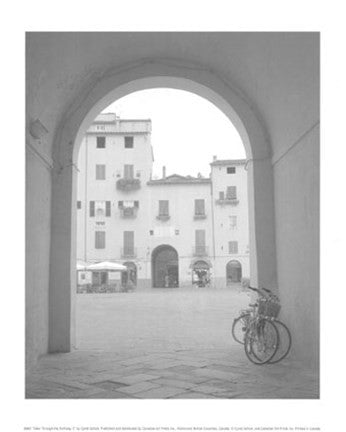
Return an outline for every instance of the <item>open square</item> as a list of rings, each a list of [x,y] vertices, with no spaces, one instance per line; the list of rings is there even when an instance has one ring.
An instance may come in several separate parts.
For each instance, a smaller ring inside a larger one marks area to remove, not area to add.
[[[280,364],[275,365],[255,366],[247,360],[242,346],[234,341],[231,335],[231,326],[240,309],[246,307],[249,301],[249,296],[236,287],[216,291],[209,289],[159,289],[143,292],[102,295],[77,295],[77,350],[69,354],[57,354],[43,357],[34,372],[29,375],[27,383],[27,398],[105,398],[164,399],[241,398],[318,398],[318,384],[316,371],[308,370],[297,361],[292,354]]]

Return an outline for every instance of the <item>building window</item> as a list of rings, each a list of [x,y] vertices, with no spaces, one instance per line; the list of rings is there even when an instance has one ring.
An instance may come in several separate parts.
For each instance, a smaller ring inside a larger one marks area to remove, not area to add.
[[[167,200],[159,200],[159,216],[169,216],[169,201]]]
[[[134,231],[124,231],[123,236],[123,250],[124,248],[123,255],[126,256],[133,256],[134,254]]]
[[[231,215],[233,216],[229,216],[230,224],[230,229],[232,230],[237,228],[237,216]]]
[[[205,230],[195,230],[195,252],[197,255],[204,254],[205,254],[206,250],[206,234]]]
[[[96,139],[96,147],[99,149],[104,149],[106,146],[106,138],[103,136],[97,136]]]
[[[124,178],[127,179],[133,179],[134,177],[134,166],[132,165],[124,165]]]
[[[195,215],[202,216],[200,215],[205,215],[205,200],[203,199],[195,199]]]
[[[237,193],[236,186],[228,186],[227,188],[226,195],[227,199],[236,199],[237,197]]]
[[[125,136],[124,139],[124,147],[127,149],[133,148],[134,146],[134,137],[132,136]]]
[[[90,201],[90,217],[96,217],[94,216],[101,217],[110,217],[111,215],[111,202],[109,201]]]
[[[179,229],[176,229],[175,231],[175,235],[179,235],[180,233]]]
[[[238,242],[236,241],[231,241],[228,243],[229,249],[229,254],[238,254]]]
[[[151,237],[152,236],[154,235],[154,230],[150,230],[149,232]]]
[[[224,200],[225,199],[225,195],[223,191],[220,191],[219,194],[219,200]]]
[[[105,231],[95,231],[95,249],[105,249]]]
[[[111,203],[110,201],[106,201],[106,217],[110,217],[111,215]]]
[[[81,201],[78,200],[77,203],[77,209],[81,209],[82,208],[82,204]]]
[[[227,174],[235,174],[236,172],[236,168],[234,167],[227,167]]]
[[[90,217],[94,217],[95,215],[95,201],[90,201],[89,210],[89,215]]]
[[[103,164],[97,164],[96,167],[96,180],[105,180],[106,178],[106,166]]]

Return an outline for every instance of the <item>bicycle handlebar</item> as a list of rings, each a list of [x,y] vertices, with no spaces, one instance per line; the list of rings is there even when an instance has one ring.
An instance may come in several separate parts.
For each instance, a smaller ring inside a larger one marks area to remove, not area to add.
[[[249,286],[247,288],[255,292],[259,295],[263,297],[268,298],[268,293],[270,297],[274,295],[271,290],[264,288],[257,288]]]
[[[263,287],[264,288],[260,288],[263,290],[271,294],[273,294],[271,290]]]

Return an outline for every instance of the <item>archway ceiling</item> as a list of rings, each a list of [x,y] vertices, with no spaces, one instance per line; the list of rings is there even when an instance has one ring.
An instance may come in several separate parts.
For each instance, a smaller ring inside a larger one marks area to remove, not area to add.
[[[319,42],[317,33],[106,33],[27,33],[27,102],[28,114],[32,119],[39,118],[48,130],[47,146],[51,144],[57,126],[65,111],[87,82],[95,81],[110,69],[145,58],[172,58],[206,65],[220,76],[225,77],[250,101],[253,107],[266,126],[271,138],[274,156],[281,153],[319,119],[318,95],[319,91],[319,78],[318,74],[319,60]]]

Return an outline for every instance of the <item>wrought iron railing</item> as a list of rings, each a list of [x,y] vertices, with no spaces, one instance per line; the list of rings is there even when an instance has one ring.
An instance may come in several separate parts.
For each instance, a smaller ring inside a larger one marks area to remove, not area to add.
[[[136,178],[121,178],[116,181],[116,185],[117,189],[127,192],[130,191],[137,190],[141,187],[141,183],[140,179]]]

